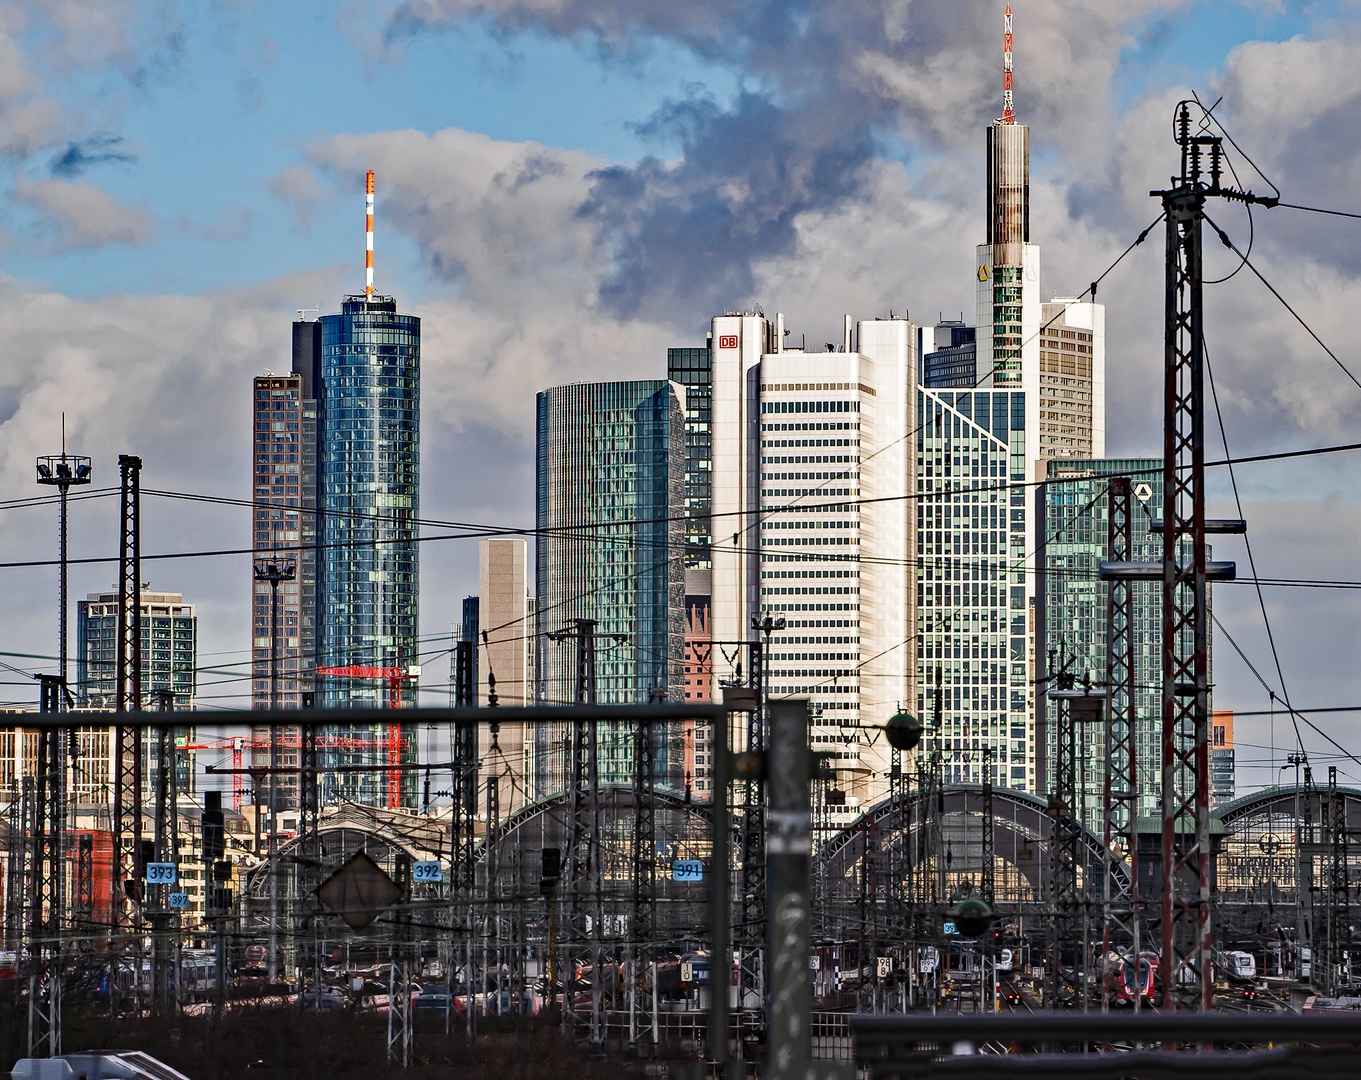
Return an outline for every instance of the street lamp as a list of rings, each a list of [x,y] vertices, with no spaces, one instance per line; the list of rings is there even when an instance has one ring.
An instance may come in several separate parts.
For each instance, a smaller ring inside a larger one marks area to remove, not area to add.
[[[254,574],[256,582],[268,582],[271,588],[270,640],[271,644],[270,675],[270,710],[279,709],[278,694],[278,654],[277,609],[278,588],[281,581],[293,581],[296,577],[296,561],[290,560],[267,560],[255,563]]]
[[[36,462],[37,484],[58,487],[59,501],[59,671],[63,692],[59,697],[64,702],[57,707],[64,708],[65,690],[67,679],[67,655],[68,647],[67,624],[68,591],[67,518],[68,494],[70,487],[88,485],[93,477],[90,457],[66,454],[63,418],[63,449],[60,455],[38,457]]]

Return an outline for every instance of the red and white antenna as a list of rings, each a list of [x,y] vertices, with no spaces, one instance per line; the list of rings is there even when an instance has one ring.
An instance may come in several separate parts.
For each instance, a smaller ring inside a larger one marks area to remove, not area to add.
[[[368,170],[366,181],[366,297],[372,297],[374,290],[373,245],[374,229],[374,203],[375,183],[373,170]],[[1009,7],[1008,9],[1008,28],[1009,24]]]
[[[1003,108],[1001,124],[1015,124],[1012,103],[1013,76],[1012,35],[1012,11],[1010,5],[1005,7],[1004,20],[1003,57],[1004,62],[1003,75]]]

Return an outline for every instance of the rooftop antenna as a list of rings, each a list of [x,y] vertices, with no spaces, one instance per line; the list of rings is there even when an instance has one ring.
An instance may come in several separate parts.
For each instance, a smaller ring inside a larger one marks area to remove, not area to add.
[[[1008,125],[1015,123],[1012,105],[1013,78],[1012,35],[1012,11],[1010,5],[1007,5],[1004,12],[1003,66],[1003,111],[1000,123]]]
[[[374,291],[373,250],[373,244],[374,194],[375,190],[374,171],[369,169],[366,179],[366,298],[371,298]],[[1009,24],[1009,7],[1008,10],[1008,49],[1010,39]],[[1008,87],[1010,78],[1008,74]]]

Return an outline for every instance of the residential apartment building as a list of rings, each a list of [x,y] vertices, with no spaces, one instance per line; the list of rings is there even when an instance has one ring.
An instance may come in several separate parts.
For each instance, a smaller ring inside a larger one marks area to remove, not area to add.
[[[139,596],[139,614],[142,667],[140,690],[144,708],[158,708],[157,693],[171,691],[175,710],[193,710],[197,683],[197,621],[193,604],[184,603],[183,594],[157,591],[144,586]],[[113,710],[117,705],[117,632],[119,597],[117,590],[88,594],[85,600],[77,601],[76,696],[78,707]]]

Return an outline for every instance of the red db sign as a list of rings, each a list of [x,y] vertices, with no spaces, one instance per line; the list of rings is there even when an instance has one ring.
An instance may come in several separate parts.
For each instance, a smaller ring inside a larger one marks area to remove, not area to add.
[[[738,335],[720,335],[719,340],[719,349],[734,349],[738,347]]]

